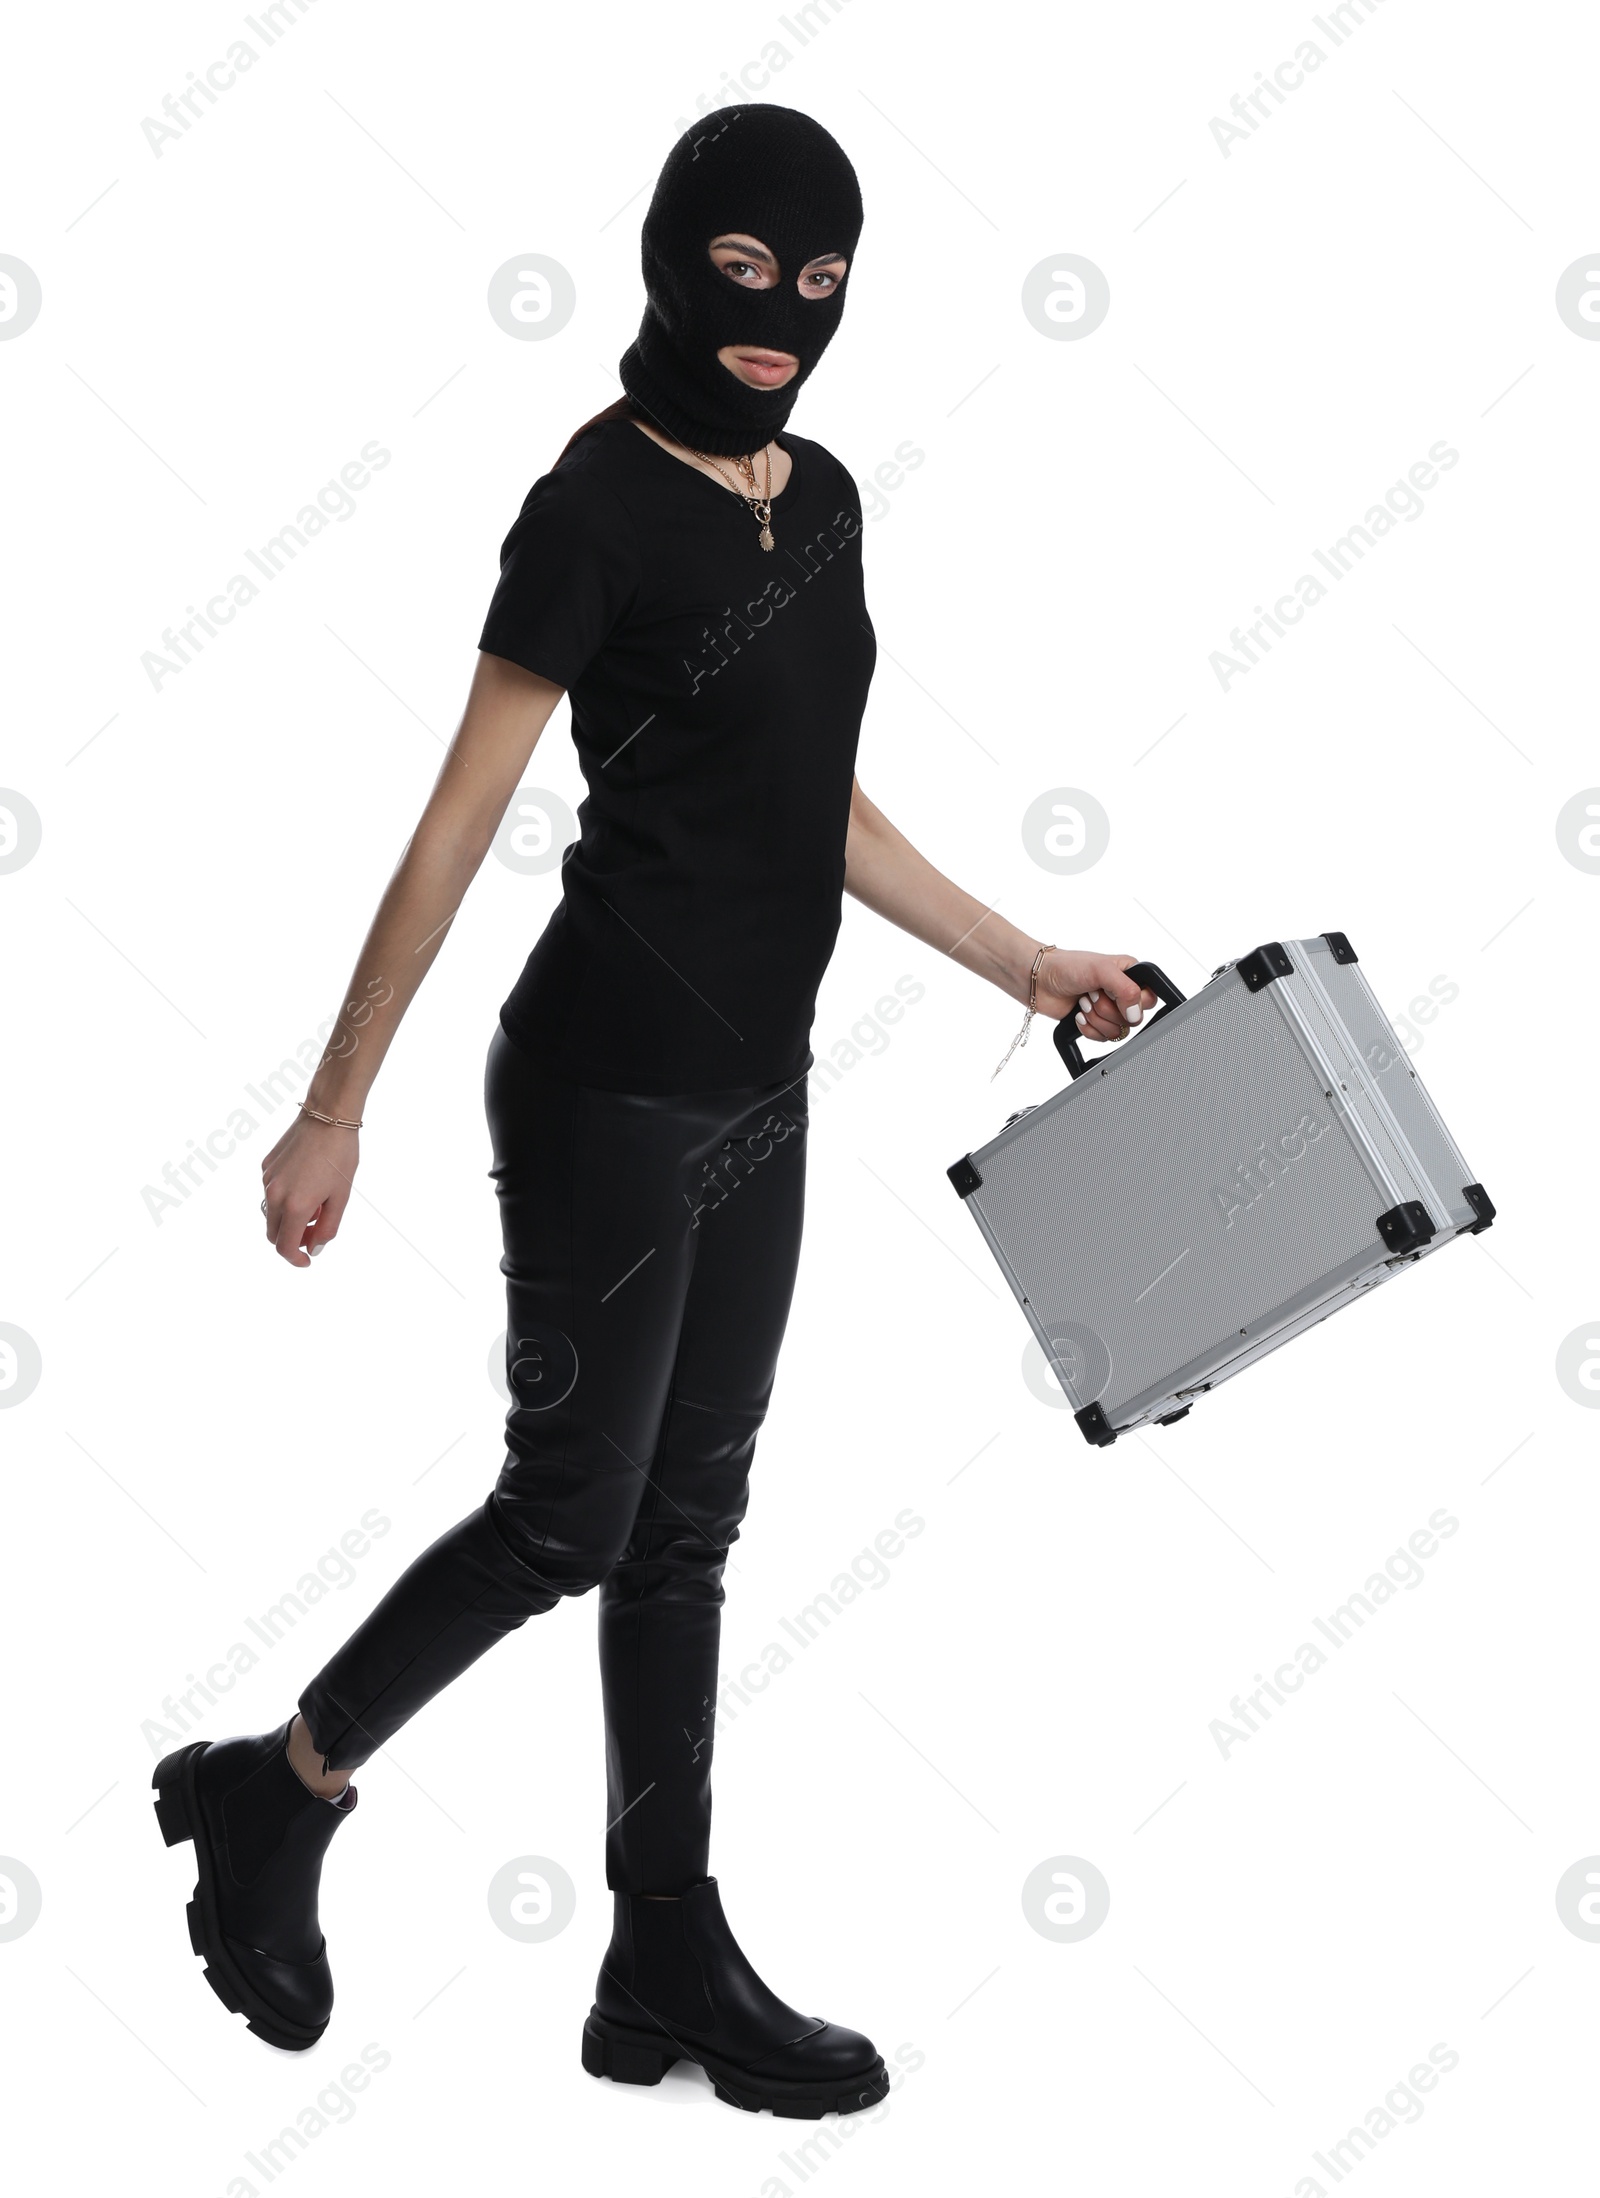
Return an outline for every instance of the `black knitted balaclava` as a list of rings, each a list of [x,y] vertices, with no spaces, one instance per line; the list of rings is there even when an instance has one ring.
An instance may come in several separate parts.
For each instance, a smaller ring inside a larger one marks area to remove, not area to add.
[[[847,280],[827,296],[801,297],[796,282],[803,265],[832,253],[852,262],[864,215],[857,178],[843,149],[821,125],[798,111],[766,104],[744,104],[717,110],[683,135],[668,154],[643,224],[642,267],[648,301],[638,336],[619,363],[622,386],[645,417],[691,448],[727,457],[753,452],[783,429],[797,394],[839,326]],[[732,232],[759,240],[776,256],[781,274],[775,287],[758,291],[742,287],[718,268],[707,250],[713,238]],[[781,389],[747,387],[717,359],[718,349],[731,344],[788,352],[799,359],[799,372]]]

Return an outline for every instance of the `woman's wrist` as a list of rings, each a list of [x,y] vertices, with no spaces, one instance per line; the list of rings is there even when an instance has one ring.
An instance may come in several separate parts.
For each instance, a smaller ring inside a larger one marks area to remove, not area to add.
[[[320,1108],[308,1097],[299,1102],[300,1119],[326,1127],[332,1127],[346,1131],[356,1131],[364,1127],[364,1117],[360,1114],[349,1115],[337,1112],[330,1108]]]
[[[363,1117],[369,1088],[366,1083],[330,1075],[324,1067],[318,1071],[303,1095],[302,1104],[314,1112],[347,1123],[359,1122]]]
[[[1029,1001],[1034,965],[1048,945],[1012,925],[991,919],[995,926],[992,935],[986,938],[979,932],[986,964],[981,972],[1009,996],[1025,1006]]]

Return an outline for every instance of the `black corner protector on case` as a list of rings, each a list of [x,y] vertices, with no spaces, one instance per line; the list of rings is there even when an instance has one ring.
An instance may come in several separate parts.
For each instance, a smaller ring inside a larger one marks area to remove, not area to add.
[[[1116,1431],[1111,1425],[1100,1403],[1094,1402],[1075,1414],[1076,1422],[1087,1441],[1098,1447],[1110,1446],[1116,1440]]]
[[[1478,1219],[1461,1233],[1479,1234],[1491,1225],[1496,1215],[1496,1208],[1482,1184],[1474,1183],[1463,1187],[1463,1196]]]
[[[1336,964],[1355,964],[1358,960],[1358,956],[1344,933],[1337,931],[1330,931],[1320,934],[1330,950],[1332,958]]]
[[[983,1179],[969,1156],[964,1156],[947,1169],[948,1178],[960,1196],[964,1199],[981,1186]]]
[[[1253,992],[1259,991],[1278,977],[1293,974],[1293,965],[1285,949],[1280,942],[1268,942],[1239,960],[1236,966],[1248,989]]]
[[[1414,1200],[1399,1204],[1377,1217],[1376,1225],[1378,1233],[1391,1253],[1408,1253],[1431,1241],[1435,1233],[1428,1211],[1422,1202]]]
[[[1173,1424],[1187,1415],[1193,1407],[1186,1405],[1177,1410],[1159,1417],[1154,1423],[1158,1426],[1167,1426]]]

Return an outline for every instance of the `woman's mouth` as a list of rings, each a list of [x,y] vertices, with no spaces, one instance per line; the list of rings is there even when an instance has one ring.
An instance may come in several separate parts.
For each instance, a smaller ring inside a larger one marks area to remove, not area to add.
[[[790,378],[798,368],[798,361],[793,355],[764,350],[753,350],[740,347],[733,354],[743,375],[755,387],[777,387]]]

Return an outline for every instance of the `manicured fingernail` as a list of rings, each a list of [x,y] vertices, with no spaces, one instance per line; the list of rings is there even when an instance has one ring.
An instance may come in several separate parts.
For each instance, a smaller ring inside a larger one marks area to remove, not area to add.
[[[1078,1004],[1080,1009],[1086,1013],[1091,1009],[1092,1003],[1089,994],[1080,995]]]
[[[314,1244],[309,1247],[310,1256],[316,1257],[325,1247],[324,1243],[319,1242]]]
[[[1080,1010],[1075,1017],[1076,1027],[1081,1031],[1085,1028],[1086,1020],[1085,1014]]]
[[[1125,1018],[1130,1025],[1139,1023],[1143,1011],[1140,1004],[1137,1000],[1124,1011]]]

